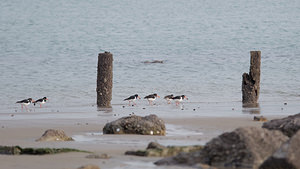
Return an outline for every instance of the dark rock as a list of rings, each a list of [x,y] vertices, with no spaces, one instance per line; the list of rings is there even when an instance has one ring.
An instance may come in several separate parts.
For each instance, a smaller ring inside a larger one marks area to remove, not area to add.
[[[86,156],[86,158],[93,159],[109,159],[112,157],[105,153],[102,154],[91,154]]]
[[[298,114],[286,117],[286,118],[279,119],[275,119],[268,122],[264,123],[262,127],[271,130],[278,130],[282,132],[289,137],[293,136],[300,128],[300,113],[298,113]]]
[[[162,60],[155,60],[151,61],[144,61],[143,63],[149,64],[150,63],[164,63],[164,61]]]
[[[64,148],[22,148],[19,146],[0,146],[0,154],[13,155],[19,155],[23,154],[36,155],[53,154],[59,153],[70,152],[80,152],[89,153],[91,152],[76,149]]]
[[[267,120],[268,119],[263,116],[254,116],[253,120],[256,121],[266,122]]]
[[[124,117],[114,121],[106,124],[103,129],[103,133],[106,134],[131,134],[152,135],[164,135],[166,134],[166,130],[165,125],[163,120],[159,118],[155,115],[151,115],[143,117],[134,115]]]
[[[197,164],[205,164],[213,166],[219,168],[257,168],[260,164],[277,150],[283,142],[287,141],[288,137],[277,131],[270,131],[266,129],[251,127],[244,127],[236,129],[232,132],[228,132],[221,135],[207,143],[202,150],[191,153],[181,153],[177,156],[161,160],[155,163],[155,164],[159,165],[168,164],[168,165],[173,164],[172,165],[176,164],[194,166]]]
[[[203,146],[168,146],[166,147],[157,143],[153,142],[150,142],[146,150],[130,151],[126,151],[125,154],[126,155],[147,156],[145,157],[168,157],[176,155],[182,152],[194,152],[199,150],[203,148]]]
[[[73,141],[73,139],[72,138],[67,136],[64,132],[63,130],[59,130],[50,129],[46,130],[44,134],[38,139],[35,141]]]
[[[0,146],[0,154],[13,155],[17,155],[21,154],[22,148],[18,146]]]
[[[166,148],[166,147],[156,142],[150,142],[147,147],[146,149],[162,149]]]
[[[98,166],[94,165],[84,165],[86,166],[82,166],[77,169],[100,169]]]
[[[270,157],[260,166],[260,169],[271,169],[269,168],[276,169],[295,169],[300,168],[300,159],[299,161],[300,154],[300,131],[298,131],[290,140],[285,143]]]

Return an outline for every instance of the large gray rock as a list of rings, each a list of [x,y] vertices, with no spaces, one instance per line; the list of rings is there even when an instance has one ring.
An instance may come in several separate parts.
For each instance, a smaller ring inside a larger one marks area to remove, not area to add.
[[[236,129],[232,132],[228,132],[221,135],[213,139],[205,145],[203,149],[199,151],[191,153],[182,153],[174,157],[161,160],[154,164],[161,165],[165,164],[172,165],[176,164],[194,166],[200,163],[205,164],[219,168],[256,168],[279,148],[281,144],[289,139],[279,131],[270,131],[266,129],[259,128],[253,127],[244,127]]]
[[[103,129],[103,133],[106,134],[131,134],[152,135],[164,135],[166,134],[166,130],[164,121],[156,116],[157,115],[151,115],[143,117],[134,115],[121,118],[112,122],[106,124]]]
[[[285,143],[270,157],[260,166],[260,169],[271,169],[269,168],[276,169],[300,169],[300,159],[299,161],[300,155],[300,131],[298,131],[290,140]]]
[[[262,127],[271,130],[278,130],[282,132],[286,135],[290,137],[294,135],[300,128],[300,113],[298,113],[298,114],[286,117],[286,118],[272,120],[268,122],[265,122]]]

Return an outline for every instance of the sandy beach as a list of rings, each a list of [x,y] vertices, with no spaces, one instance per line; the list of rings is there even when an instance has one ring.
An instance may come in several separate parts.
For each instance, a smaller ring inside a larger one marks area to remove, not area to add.
[[[6,169],[16,169],[20,168],[27,169],[75,169],[83,165],[92,164],[99,166],[101,168],[158,168],[152,163],[161,158],[128,156],[123,153],[128,150],[134,150],[145,149],[150,141],[154,141],[166,146],[171,145],[203,145],[212,138],[224,132],[233,130],[238,127],[247,126],[255,126],[260,127],[263,123],[253,121],[253,114],[242,114],[243,110],[238,110],[237,116],[204,116],[206,115],[199,116],[201,110],[194,110],[192,104],[188,104],[184,109],[169,109],[170,107],[162,107],[156,106],[150,107],[123,107],[118,105],[114,106],[112,111],[84,112],[43,112],[38,109],[33,112],[5,113],[1,113],[0,118],[0,145],[11,146],[18,145],[24,147],[76,148],[77,149],[90,151],[97,154],[101,154],[105,153],[111,157],[110,159],[90,159],[85,157],[89,154],[76,152],[51,155],[42,155],[38,156],[34,155],[0,155],[1,168]],[[102,127],[108,122],[133,113],[139,115],[147,115],[151,113],[157,114],[165,121],[167,130],[166,136],[123,135],[102,135]],[[35,142],[47,129],[63,129],[67,135],[73,137],[75,141],[63,142]],[[283,115],[273,115],[266,116],[269,120],[275,118],[283,117]],[[214,105],[210,108],[218,112],[218,108],[212,108]],[[168,168],[164,165],[159,168]],[[206,111],[210,109],[208,105]]]

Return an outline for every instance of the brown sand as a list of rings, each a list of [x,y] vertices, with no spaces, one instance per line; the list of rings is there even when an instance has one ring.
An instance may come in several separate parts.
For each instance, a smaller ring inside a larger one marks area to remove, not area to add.
[[[132,156],[125,156],[124,153],[127,150],[132,150],[145,149],[147,145],[150,141],[156,141],[164,145],[175,145],[198,144],[203,144],[212,138],[224,132],[229,131],[242,126],[261,126],[263,122],[256,122],[252,121],[253,116],[243,116],[234,118],[230,117],[208,117],[164,118],[167,126],[167,136],[151,136],[129,135],[103,135],[101,131],[106,122],[110,120],[112,116],[92,118],[94,117],[84,118],[79,118],[69,119],[65,117],[57,118],[50,118],[48,117],[35,119],[33,118],[18,118],[22,113],[15,115],[9,119],[10,114],[0,114],[0,145],[18,145],[22,147],[45,147],[58,148],[65,147],[91,151],[98,154],[105,153],[112,157],[109,159],[92,159],[84,158],[89,154],[85,153],[65,153],[53,155],[43,155],[39,156],[29,155],[0,155],[1,169],[68,169],[74,169],[87,164],[92,164],[97,165],[101,168],[157,168],[152,163],[161,158],[148,158]],[[75,138],[75,141],[67,142],[37,142],[34,140],[38,138],[48,129],[63,129],[67,135]],[[170,167],[163,166],[158,168],[175,168],[174,166]],[[39,116],[39,113],[36,113],[31,116]]]

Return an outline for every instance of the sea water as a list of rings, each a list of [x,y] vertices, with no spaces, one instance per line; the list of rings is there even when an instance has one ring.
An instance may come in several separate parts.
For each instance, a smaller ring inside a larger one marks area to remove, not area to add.
[[[163,96],[169,94],[179,95],[184,94],[189,97],[189,102],[197,103],[224,102],[241,102],[241,93],[242,73],[249,72],[250,56],[250,50],[261,50],[261,85],[260,102],[280,102],[289,101],[300,102],[300,1],[296,0],[283,1],[279,0],[238,0],[187,0],[121,0],[90,0],[84,1],[78,0],[58,1],[36,0],[12,0],[8,1],[0,0],[0,112],[15,111],[19,107],[14,103],[19,100],[31,97],[37,99],[45,96],[49,98],[48,107],[56,108],[81,107],[92,107],[96,102],[96,90],[97,60],[98,54],[107,51],[111,52],[114,58],[113,67],[113,92],[112,105],[128,104],[122,100],[131,95],[138,94],[142,97],[154,93]],[[162,64],[145,64],[143,61],[163,60]],[[138,104],[147,104],[146,100]]]

